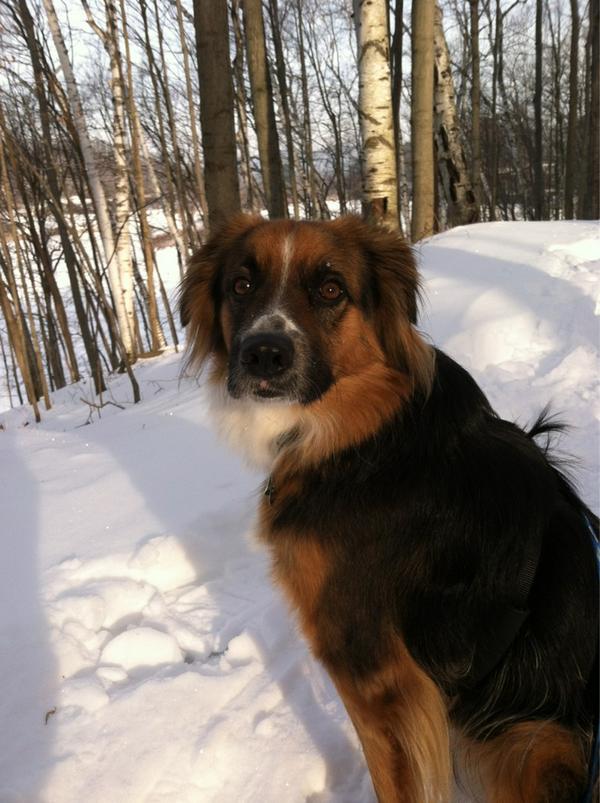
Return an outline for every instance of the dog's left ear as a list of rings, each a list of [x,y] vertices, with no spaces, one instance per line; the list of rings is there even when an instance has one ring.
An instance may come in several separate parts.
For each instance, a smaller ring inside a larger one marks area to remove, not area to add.
[[[219,280],[221,268],[239,239],[256,226],[263,222],[261,217],[247,215],[238,215],[220,227],[190,259],[179,289],[179,308],[181,324],[188,328],[188,363],[199,369],[210,354],[225,348],[219,318]]]
[[[374,310],[374,323],[377,334],[389,364],[409,374],[415,387],[419,386],[428,393],[433,373],[433,350],[425,343],[415,327],[420,296],[420,284],[415,260],[411,248],[400,235],[389,230],[367,224],[359,218],[347,217],[336,220],[331,224],[350,242],[354,242],[362,251],[367,267],[371,300]]]

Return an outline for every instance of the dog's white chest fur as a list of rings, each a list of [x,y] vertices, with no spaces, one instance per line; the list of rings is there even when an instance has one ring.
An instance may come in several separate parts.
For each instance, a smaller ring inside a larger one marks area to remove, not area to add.
[[[271,469],[282,438],[297,426],[299,417],[298,405],[287,402],[256,401],[249,399],[233,399],[224,387],[213,385],[209,393],[209,409],[219,434],[229,443],[232,448],[241,453],[248,463],[267,472]]]

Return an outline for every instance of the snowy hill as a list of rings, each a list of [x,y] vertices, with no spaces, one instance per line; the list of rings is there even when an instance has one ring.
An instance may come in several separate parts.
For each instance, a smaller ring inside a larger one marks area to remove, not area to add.
[[[179,380],[180,356],[172,353],[136,366],[144,401],[135,407],[129,404],[130,390],[122,376],[112,380],[108,397],[127,408],[107,407],[88,426],[87,387],[73,385],[55,394],[55,406],[36,427],[27,408],[0,414],[0,491],[3,555],[0,565],[0,722],[0,803],[351,803],[367,803],[374,798],[356,737],[325,673],[309,656],[278,593],[271,588],[265,556],[247,538],[262,478],[248,471],[215,439],[206,420],[200,386],[192,379]],[[600,235],[595,223],[497,223],[458,228],[433,239],[419,248],[427,302],[421,325],[434,341],[472,371],[501,415],[526,424],[548,400],[573,428],[560,445],[581,462],[574,470],[587,502],[598,510],[598,293],[600,286]]]

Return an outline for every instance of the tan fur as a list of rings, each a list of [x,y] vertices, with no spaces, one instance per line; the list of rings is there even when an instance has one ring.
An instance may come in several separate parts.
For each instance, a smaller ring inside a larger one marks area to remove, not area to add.
[[[380,803],[449,803],[451,766],[446,704],[437,686],[416,664],[400,640],[396,639],[395,653],[386,666],[363,681],[332,673],[334,681],[357,730]]]
[[[298,464],[313,465],[348,447],[365,440],[396,414],[411,393],[411,384],[406,374],[389,367],[372,328],[357,309],[350,309],[345,317],[331,355],[335,381],[332,386],[317,402],[298,408],[298,437],[281,455],[275,470],[284,473],[286,465],[297,469]]]
[[[414,661],[399,637],[389,630],[389,642],[393,645],[389,659],[379,670],[362,679],[353,677],[337,667],[327,667],[358,733],[380,803],[449,803],[451,766],[446,703],[436,685]],[[270,505],[266,501],[261,507],[259,531],[271,550],[273,558],[273,577],[298,615],[302,631],[316,656],[323,660],[327,650],[332,623],[323,620],[319,604],[335,561],[335,556],[308,533],[299,534],[279,530],[274,538],[269,535]],[[297,481],[292,480],[275,489],[278,498],[297,493]]]
[[[273,579],[281,587],[292,606],[299,613],[301,627],[309,643],[315,645],[318,639],[318,627],[316,619],[316,612],[320,595],[327,578],[331,561],[329,556],[321,545],[304,533],[302,539],[279,532],[277,546],[272,550],[273,558]]]
[[[198,371],[209,357],[215,358],[220,350],[222,333],[217,321],[213,301],[212,290],[219,262],[235,240],[257,226],[262,219],[258,216],[238,215],[220,228],[191,258],[179,290],[179,302],[181,321],[187,328],[187,352],[186,367]]]
[[[342,450],[365,440],[376,431],[397,412],[410,393],[409,382],[405,376],[381,363],[374,363],[356,374],[342,377],[317,401],[301,409],[300,414],[301,436],[297,443],[291,445],[287,454],[282,455],[283,466],[295,461],[309,465],[317,463]]]
[[[220,319],[221,329],[226,347],[228,352],[230,350],[233,336],[231,311],[228,306],[223,306],[220,312]]]
[[[198,370],[209,356],[216,362],[225,363],[231,334],[227,327],[227,314],[225,305],[217,322],[212,299],[212,284],[219,266],[236,243],[243,238],[257,260],[272,276],[276,284],[284,278],[289,285],[305,266],[329,260],[343,266],[345,279],[356,298],[361,294],[361,277],[364,270],[360,254],[366,254],[376,278],[381,305],[375,320],[370,323],[369,344],[377,343],[377,348],[388,366],[408,375],[411,389],[428,393],[434,372],[434,353],[411,322],[416,314],[413,295],[419,285],[415,262],[409,246],[396,234],[369,226],[356,217],[346,217],[327,222],[297,224],[288,220],[266,221],[259,216],[239,215],[217,231],[203,247],[191,258],[180,291],[181,322],[188,326],[188,366]],[[343,338],[349,350],[360,349],[365,328],[361,324],[360,334],[355,326],[355,336]]]
[[[532,721],[515,724],[501,735],[486,742],[470,742],[462,751],[467,773],[479,774],[484,787],[488,790],[488,803],[567,803],[573,800],[574,789],[565,790],[557,779],[558,774],[569,776],[575,785],[579,782],[583,790],[586,774],[586,747],[573,732],[552,721]]]
[[[449,799],[450,755],[445,701],[436,685],[415,663],[396,632],[390,626],[381,667],[360,679],[327,661],[327,648],[337,623],[327,619],[320,602],[336,565],[335,555],[309,532],[270,531],[275,509],[287,496],[301,493],[302,471],[372,436],[396,415],[414,392],[429,393],[434,371],[434,354],[413,325],[416,314],[417,271],[409,246],[395,234],[370,228],[357,218],[304,224],[239,217],[221,231],[192,259],[182,290],[182,320],[189,323],[191,362],[198,367],[208,356],[212,357],[215,406],[222,431],[272,474],[275,502],[262,502],[259,531],[273,553],[273,576],[298,614],[301,626],[316,656],[325,661],[359,734],[380,803],[446,803]],[[242,237],[244,248],[260,267],[266,286],[274,288],[264,307],[276,301],[299,329],[318,339],[335,380],[317,401],[310,403],[263,403],[250,399],[230,399],[226,392],[228,354],[233,337],[231,316],[226,299],[216,320],[210,283]],[[320,327],[303,288],[305,271],[316,270],[329,262],[340,267],[351,300],[335,328]]]

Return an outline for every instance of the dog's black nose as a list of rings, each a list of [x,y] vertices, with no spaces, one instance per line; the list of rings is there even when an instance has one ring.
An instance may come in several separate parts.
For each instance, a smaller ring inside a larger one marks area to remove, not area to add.
[[[266,379],[272,378],[285,372],[292,365],[294,354],[294,345],[288,336],[281,334],[262,333],[249,336],[243,341],[240,354],[240,362],[249,373],[259,378]]]

